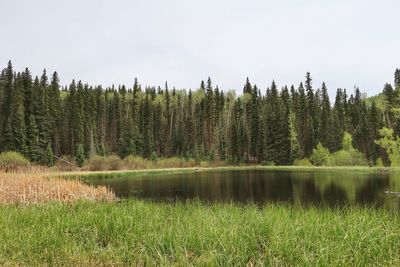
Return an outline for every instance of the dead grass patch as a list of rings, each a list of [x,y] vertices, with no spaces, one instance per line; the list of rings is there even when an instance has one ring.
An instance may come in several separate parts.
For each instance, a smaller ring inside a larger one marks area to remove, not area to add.
[[[75,180],[66,180],[58,177],[50,178],[43,174],[11,173],[0,173],[0,203],[5,204],[26,204],[47,202],[49,201],[72,202],[77,200],[100,201],[112,201],[116,199],[115,195],[112,191],[105,187],[96,187],[84,184],[83,182]]]

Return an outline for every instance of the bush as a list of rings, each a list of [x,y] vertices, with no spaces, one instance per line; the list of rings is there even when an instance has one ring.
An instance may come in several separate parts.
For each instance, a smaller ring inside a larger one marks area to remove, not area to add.
[[[331,163],[331,165],[336,166],[350,166],[352,158],[351,153],[345,150],[341,150],[332,154]]]
[[[13,171],[17,171],[27,169],[30,167],[30,162],[26,157],[21,154],[17,152],[12,151],[8,151],[0,154],[0,170],[2,170],[8,172]]]
[[[101,156],[94,156],[86,162],[85,167],[85,169],[92,171],[103,171],[108,169],[107,163],[106,162],[106,158]]]
[[[379,132],[381,138],[374,142],[377,144],[385,150],[388,156],[392,167],[396,167],[400,166],[400,137],[394,135],[393,129],[390,129],[385,127],[379,130]]]
[[[350,133],[345,132],[343,136],[342,145],[343,149],[331,154],[330,158],[330,162],[329,164],[333,166],[366,166],[369,164],[368,163],[363,154],[358,150],[353,147],[352,142],[352,137]]]
[[[327,148],[323,147],[321,143],[318,143],[317,147],[314,150],[313,148],[313,152],[310,158],[311,162],[316,166],[326,166],[330,164],[330,156],[331,156],[329,151]]]
[[[88,160],[87,161],[84,169],[92,171],[97,171],[116,170],[120,170],[124,168],[124,163],[119,157],[115,155],[105,157],[101,156],[95,156]]]
[[[293,166],[313,166],[309,159],[305,158],[303,159],[296,159],[293,164],[295,165]]]
[[[124,158],[124,164],[125,168],[130,169],[145,169],[152,168],[153,166],[153,162],[147,160],[141,157],[137,156],[129,156]]]
[[[162,168],[173,168],[190,167],[194,167],[200,165],[193,159],[188,159],[176,157],[172,157],[170,158],[164,158],[159,160],[157,164],[157,167]]]
[[[124,166],[123,162],[119,157],[115,155],[111,155],[111,156],[106,157],[106,159],[105,159],[108,164],[109,167],[108,170],[118,170],[123,169]]]
[[[363,154],[359,151],[355,149],[354,149],[350,151],[342,150],[336,152],[331,155],[331,165],[336,166],[368,166],[368,163]]]
[[[382,159],[383,158],[378,158],[376,161],[376,165],[374,166],[379,167],[384,167],[384,165]]]

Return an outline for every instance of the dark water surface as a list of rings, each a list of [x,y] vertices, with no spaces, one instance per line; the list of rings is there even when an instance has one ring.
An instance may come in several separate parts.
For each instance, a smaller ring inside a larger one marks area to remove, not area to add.
[[[99,185],[105,185],[112,189],[119,198],[136,198],[160,201],[182,201],[198,199],[207,202],[247,202],[262,203],[280,202],[304,205],[329,206],[342,206],[355,205],[381,207],[387,207],[393,209],[400,209],[400,198],[394,195],[385,194],[385,190],[394,191],[400,191],[400,174],[377,173],[358,171],[313,171],[246,169],[244,170],[227,170],[199,171],[191,173],[165,174],[158,174],[142,176],[131,176],[90,179],[90,184]]]

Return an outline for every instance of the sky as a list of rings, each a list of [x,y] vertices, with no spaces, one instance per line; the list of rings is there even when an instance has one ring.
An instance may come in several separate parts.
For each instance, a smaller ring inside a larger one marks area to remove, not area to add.
[[[367,0],[340,0],[332,1],[310,0],[283,0],[279,1],[259,0],[147,0],[115,1],[87,0],[34,0],[0,0],[0,65],[5,67],[10,58],[16,71],[29,67],[34,75],[40,75],[45,67],[49,74],[57,70],[62,85],[68,84],[74,79],[93,85],[109,86],[113,84],[124,84],[131,87],[136,76],[142,85],[161,86],[168,80],[169,87],[197,89],[201,81],[211,77],[213,84],[224,90],[235,89],[240,94],[247,77],[264,92],[274,79],[278,86],[297,84],[304,80],[306,72],[311,72],[314,88],[319,88],[324,80],[332,96],[338,87],[350,90],[357,86],[368,95],[373,95],[381,91],[386,82],[393,83],[394,70],[400,67],[400,0],[371,1]]]

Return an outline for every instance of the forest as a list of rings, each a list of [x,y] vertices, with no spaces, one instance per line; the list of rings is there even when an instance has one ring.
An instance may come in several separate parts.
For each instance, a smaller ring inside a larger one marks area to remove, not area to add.
[[[313,84],[311,74],[306,72],[305,80],[297,85],[279,87],[274,81],[267,89],[259,88],[245,78],[242,95],[236,95],[235,91],[222,91],[209,78],[201,83],[197,90],[169,88],[166,82],[164,87],[142,87],[136,78],[131,86],[120,85],[104,88],[99,85],[94,86],[74,80],[67,86],[60,85],[58,72],[48,75],[45,69],[40,76],[33,76],[28,68],[16,73],[10,60],[0,74],[0,151],[17,151],[36,163],[52,166],[55,158],[66,157],[76,160],[78,165],[82,165],[84,160],[96,155],[103,156],[115,154],[122,158],[133,155],[149,159],[176,157],[206,160],[219,160],[234,163],[257,163],[269,165],[291,165],[300,160],[308,158],[318,165],[318,152],[335,153],[345,150],[355,151],[370,167],[377,164],[390,165],[396,162],[398,143],[395,138],[400,134],[400,69],[395,69],[394,84],[384,84],[382,93],[377,96],[367,98],[356,86],[351,93],[344,89],[337,89],[335,99],[331,102],[325,82],[320,87]]]

